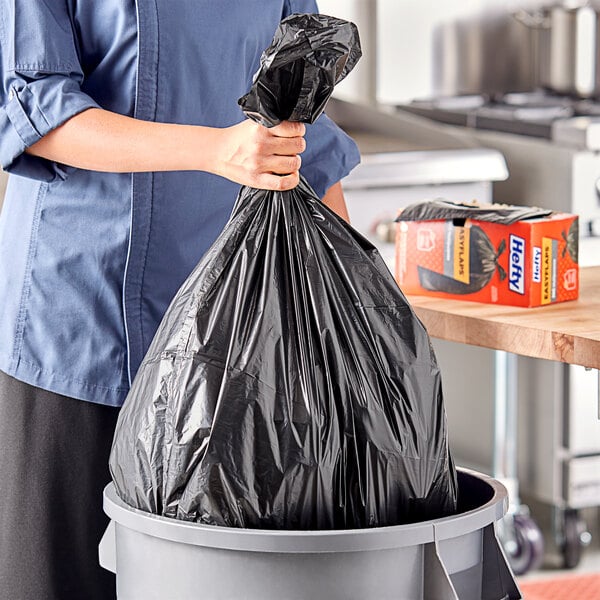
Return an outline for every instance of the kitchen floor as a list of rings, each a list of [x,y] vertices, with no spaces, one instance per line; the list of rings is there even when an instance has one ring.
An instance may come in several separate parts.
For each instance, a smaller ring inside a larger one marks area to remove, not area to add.
[[[581,561],[578,567],[574,569],[566,569],[558,568],[559,561],[558,557],[545,561],[544,565],[539,569],[526,574],[526,575],[518,577],[518,581],[534,581],[554,578],[565,575],[596,573],[600,573],[600,545],[597,541],[585,550]]]

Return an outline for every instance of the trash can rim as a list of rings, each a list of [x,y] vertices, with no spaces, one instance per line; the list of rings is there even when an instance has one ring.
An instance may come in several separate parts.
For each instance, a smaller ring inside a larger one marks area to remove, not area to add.
[[[502,517],[507,507],[507,491],[501,483],[485,475],[465,469],[458,469],[460,477],[465,480],[479,480],[491,488],[491,498],[482,505],[466,512],[439,519],[403,525],[365,529],[292,531],[229,528],[183,521],[152,514],[130,507],[119,498],[112,483],[106,486],[104,493],[104,509],[107,515],[119,525],[152,536],[177,542],[223,549],[261,552],[308,553],[369,551],[414,546],[450,538],[480,529]]]

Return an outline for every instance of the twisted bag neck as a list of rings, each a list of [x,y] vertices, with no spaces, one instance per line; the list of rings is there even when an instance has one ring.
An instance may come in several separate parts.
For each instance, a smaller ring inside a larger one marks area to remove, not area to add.
[[[265,126],[272,127],[285,120],[312,123],[320,116],[333,91],[335,85],[349,74],[362,55],[357,27],[352,23],[331,16],[316,14],[294,14],[281,21],[271,45],[263,54],[260,67],[254,78],[251,90],[237,102],[248,117]]]

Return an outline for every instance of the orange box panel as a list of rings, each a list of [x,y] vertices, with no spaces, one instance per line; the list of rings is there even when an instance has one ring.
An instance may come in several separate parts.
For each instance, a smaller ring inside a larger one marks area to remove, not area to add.
[[[554,213],[548,216],[518,221],[510,225],[468,219],[456,220],[401,221],[396,224],[396,255],[395,276],[402,290],[408,294],[429,295],[447,298],[457,298],[479,302],[531,307],[576,299],[578,295],[578,265],[577,260],[578,238],[577,216],[564,213]]]

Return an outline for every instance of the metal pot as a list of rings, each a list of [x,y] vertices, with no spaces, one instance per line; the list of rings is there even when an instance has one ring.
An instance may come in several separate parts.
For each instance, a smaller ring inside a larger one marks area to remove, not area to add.
[[[558,4],[541,8],[533,12],[519,11],[513,15],[532,30],[533,40],[535,47],[535,69],[538,74],[538,81],[541,86],[558,93],[572,95],[585,98],[600,96],[600,11],[584,1],[577,1]]]

